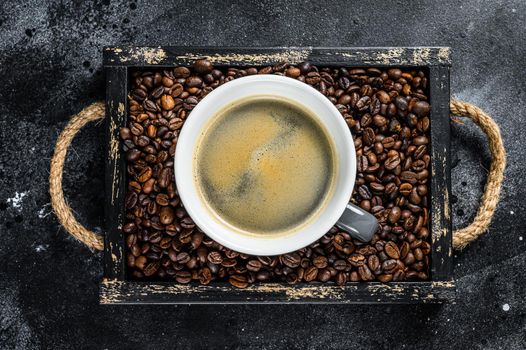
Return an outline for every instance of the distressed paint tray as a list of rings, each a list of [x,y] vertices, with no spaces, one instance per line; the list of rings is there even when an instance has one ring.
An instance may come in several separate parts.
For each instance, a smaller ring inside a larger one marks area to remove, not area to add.
[[[452,279],[452,232],[450,212],[450,126],[449,121],[450,81],[450,49],[442,47],[406,48],[239,48],[185,47],[110,47],[104,49],[103,57],[106,74],[106,133],[107,157],[105,180],[107,193],[105,207],[106,227],[104,259],[105,273],[100,286],[100,304],[167,304],[188,303],[202,304],[261,303],[440,303],[454,301],[455,285]],[[125,257],[125,243],[121,228],[124,217],[124,209],[126,165],[120,146],[119,128],[126,125],[130,69],[171,67],[178,65],[192,65],[195,59],[207,57],[216,66],[267,66],[280,62],[297,63],[308,61],[316,65],[332,67],[414,67],[425,68],[429,74],[431,156],[430,208],[432,249],[431,256],[430,280],[422,282],[400,282],[383,284],[378,282],[349,282],[344,286],[316,283],[293,285],[278,283],[263,283],[252,285],[245,289],[238,289],[226,283],[216,283],[209,285],[184,285],[173,282],[140,282],[127,279]]]

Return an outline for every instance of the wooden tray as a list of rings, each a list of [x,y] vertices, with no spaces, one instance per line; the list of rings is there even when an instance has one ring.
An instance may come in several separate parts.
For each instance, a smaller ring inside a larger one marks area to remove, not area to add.
[[[450,49],[441,47],[399,48],[239,48],[186,47],[110,47],[104,49],[103,57],[106,74],[106,129],[107,159],[105,175],[106,191],[105,215],[106,219],[105,252],[105,276],[100,285],[100,303],[107,304],[248,303],[435,303],[452,301],[455,296],[455,285],[452,279],[452,235],[450,211],[450,126],[449,122],[450,76]],[[244,289],[238,289],[226,283],[213,283],[207,286],[178,284],[174,282],[141,282],[129,280],[126,273],[125,241],[121,229],[124,217],[124,200],[126,192],[126,167],[120,143],[119,128],[126,125],[130,68],[157,68],[181,65],[191,66],[196,59],[206,57],[219,67],[232,66],[267,66],[280,62],[297,63],[308,61],[318,66],[349,67],[418,67],[427,70],[429,78],[431,154],[430,205],[430,222],[432,246],[430,273],[431,281],[417,282],[400,282],[383,284],[378,282],[358,282],[348,283],[344,286],[316,283],[293,285],[278,283],[259,283]]]

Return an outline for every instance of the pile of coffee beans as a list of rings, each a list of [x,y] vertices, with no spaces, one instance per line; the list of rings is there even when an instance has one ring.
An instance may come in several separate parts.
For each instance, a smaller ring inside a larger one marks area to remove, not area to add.
[[[172,279],[180,283],[197,282],[204,285],[225,280],[236,287],[244,288],[253,283],[267,281],[293,284],[311,282],[334,282],[341,286],[349,281],[385,281],[428,280],[431,247],[429,229],[429,131],[430,123],[426,73],[418,70],[363,68],[336,68],[318,67],[306,62],[295,65],[283,63],[265,67],[229,68],[214,67],[208,60],[197,60],[192,67],[180,67],[150,71],[135,71],[132,75],[127,127],[120,130],[127,166],[126,219],[122,229],[126,239],[128,273],[135,279]],[[363,243],[352,239],[349,234],[334,227],[315,243],[298,251],[278,256],[250,256],[227,249],[205,235],[194,223],[182,205],[174,182],[173,159],[180,129],[196,104],[213,89],[234,79],[252,74],[269,74],[284,75],[309,84],[326,96],[339,110],[352,132],[357,153],[358,169],[353,201],[379,218],[380,226],[371,242]]]

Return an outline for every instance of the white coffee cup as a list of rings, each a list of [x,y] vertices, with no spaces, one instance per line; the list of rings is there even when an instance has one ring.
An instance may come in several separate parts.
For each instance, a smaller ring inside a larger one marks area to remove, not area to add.
[[[274,75],[254,75],[233,80],[215,89],[198,103],[187,118],[179,136],[175,158],[175,179],[179,195],[187,212],[201,230],[211,238],[228,248],[242,253],[254,255],[274,255],[287,253],[305,247],[320,238],[335,225],[349,232],[353,237],[366,241],[371,239],[377,228],[378,224],[375,217],[350,203],[356,175],[356,157],[354,143],[348,126],[335,106],[323,95],[311,86],[291,78]],[[312,111],[320,123],[326,127],[335,147],[335,161],[338,165],[335,180],[335,187],[322,210],[305,224],[300,225],[297,230],[292,229],[287,235],[266,237],[250,235],[226,225],[213,211],[209,210],[204,200],[199,194],[193,172],[194,154],[197,144],[204,129],[219,110],[236,101],[253,95],[269,95],[289,99]]]

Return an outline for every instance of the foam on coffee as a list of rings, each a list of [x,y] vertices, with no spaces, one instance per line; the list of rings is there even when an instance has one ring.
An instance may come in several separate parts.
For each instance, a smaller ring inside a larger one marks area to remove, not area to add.
[[[336,170],[334,146],[323,125],[318,122],[312,112],[289,100],[272,96],[260,95],[238,100],[218,112],[210,121],[199,138],[193,165],[194,180],[205,203],[220,219],[234,227],[249,234],[260,235],[281,235],[310,221],[324,206],[333,186]]]

